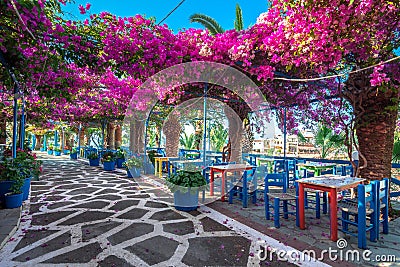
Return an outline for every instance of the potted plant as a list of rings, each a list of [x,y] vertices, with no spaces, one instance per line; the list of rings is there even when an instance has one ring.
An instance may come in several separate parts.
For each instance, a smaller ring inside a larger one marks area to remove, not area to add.
[[[87,157],[89,161],[89,165],[92,166],[99,166],[99,156],[97,152],[92,152],[88,154]]]
[[[48,155],[53,155],[53,151],[54,149],[53,145],[49,145],[48,149],[47,153],[48,151]]]
[[[57,147],[55,147],[54,150],[54,155],[57,156],[61,156],[61,148]]]
[[[140,170],[143,166],[143,159],[139,157],[133,157],[124,162],[124,166],[125,166],[127,170],[127,174],[129,178],[133,178],[132,177],[136,178],[140,177]]]
[[[22,206],[22,201],[28,199],[31,179],[32,176],[38,176],[41,171],[41,162],[35,158],[37,157],[28,150],[21,150],[19,149],[15,158],[11,158],[11,150],[5,150],[3,159],[0,162],[0,201],[5,204],[7,208],[12,208]]]
[[[122,149],[118,149],[116,152],[115,157],[116,155],[116,160],[117,168],[122,168],[123,166],[123,162],[124,164],[125,158],[124,151]]]
[[[12,178],[13,183],[11,187],[9,192],[5,194],[5,208],[9,209],[21,207],[24,198],[24,195],[23,188],[25,180],[23,174],[22,174],[18,171],[17,171]]]
[[[184,170],[179,170],[174,174],[166,178],[166,183],[169,188],[174,194],[174,205],[177,210],[185,211],[189,211],[196,210],[198,206],[198,198],[199,190],[203,187],[207,185],[206,180],[202,174],[202,168],[195,166],[187,166]]]
[[[115,154],[113,152],[109,151],[108,151],[104,153],[101,160],[103,164],[103,167],[105,171],[111,171],[115,170],[115,163],[116,165]]]
[[[78,153],[78,152],[76,148],[73,148],[70,154],[70,159],[75,159],[76,160],[78,156],[77,157]]]

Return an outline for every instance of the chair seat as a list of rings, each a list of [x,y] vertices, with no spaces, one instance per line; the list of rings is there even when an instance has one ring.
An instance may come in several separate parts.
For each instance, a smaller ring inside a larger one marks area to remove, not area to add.
[[[296,200],[296,196],[290,193],[267,193],[268,196],[274,198],[278,198],[282,200]]]
[[[353,214],[358,214],[358,207],[357,203],[351,202],[347,202],[347,201],[345,202],[339,202],[338,205],[339,208],[344,211]],[[374,211],[374,209],[368,208],[366,208],[366,215],[371,215]]]
[[[249,182],[248,184],[247,182],[247,188],[248,192],[254,192],[257,188],[255,187],[253,183]],[[241,188],[243,188],[243,182],[238,182],[238,183],[234,185]]]

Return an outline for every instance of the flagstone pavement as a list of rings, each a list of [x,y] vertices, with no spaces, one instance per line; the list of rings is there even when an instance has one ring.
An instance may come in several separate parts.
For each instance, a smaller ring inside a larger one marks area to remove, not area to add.
[[[253,209],[239,209],[240,205],[230,205],[221,202],[201,207],[197,211],[185,212],[176,211],[170,204],[171,195],[150,183],[140,183],[126,176],[122,171],[105,172],[99,167],[91,167],[81,161],[73,161],[64,157],[58,158],[41,154],[44,159],[44,172],[39,181],[32,181],[30,200],[23,207],[20,224],[16,232],[0,251],[0,267],[15,266],[261,266],[330,266],[324,263],[316,261],[297,262],[293,260],[286,262],[278,261],[275,254],[267,253],[267,259],[259,260],[260,240],[267,240],[273,247],[287,250],[294,249],[286,243],[305,243],[301,241],[284,243],[280,241],[285,233],[271,232],[275,239],[268,236],[268,232],[245,224],[246,218],[257,223],[257,216],[245,214]]]

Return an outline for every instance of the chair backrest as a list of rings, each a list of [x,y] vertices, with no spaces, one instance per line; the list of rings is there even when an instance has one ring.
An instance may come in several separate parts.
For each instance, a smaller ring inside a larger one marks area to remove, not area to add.
[[[293,172],[295,171],[295,167],[296,165],[294,160],[287,160],[286,163],[286,170],[289,171],[293,171]]]
[[[287,179],[286,173],[282,172],[280,173],[271,173],[266,175],[264,179],[265,187],[266,192],[269,192],[268,186],[278,186],[283,188],[283,192],[286,192],[287,190],[287,183],[286,179]]]
[[[259,166],[255,168],[254,167],[251,173],[253,182],[253,183],[256,187],[257,185],[259,182],[259,180],[262,184],[262,179],[264,178],[267,173],[267,166]],[[248,180],[250,180],[249,178]]]
[[[359,184],[357,188],[358,200],[358,209],[359,215],[365,214],[365,210],[368,206],[373,209],[377,208],[376,207],[376,185],[375,183],[371,183],[366,185],[362,184]]]
[[[375,180],[370,183],[374,183],[376,186],[376,196],[375,200],[377,204],[377,210],[380,210],[380,206],[383,204],[385,204],[388,208],[389,189],[389,179],[387,178],[382,179],[384,180]]]
[[[285,160],[275,160],[274,163],[274,173],[286,172],[285,171]]]

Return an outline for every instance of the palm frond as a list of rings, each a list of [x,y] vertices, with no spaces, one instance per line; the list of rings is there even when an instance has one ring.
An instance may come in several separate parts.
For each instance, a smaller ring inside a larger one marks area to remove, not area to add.
[[[209,16],[204,14],[194,13],[196,14],[192,14],[189,18],[189,21],[192,23],[199,23],[205,27],[207,29],[208,29],[211,34],[214,35],[218,33],[222,33],[226,31],[222,28],[222,27],[216,20]]]
[[[243,17],[241,8],[239,4],[236,4],[236,18],[234,22],[234,27],[236,31],[240,31],[244,29],[243,21]]]

